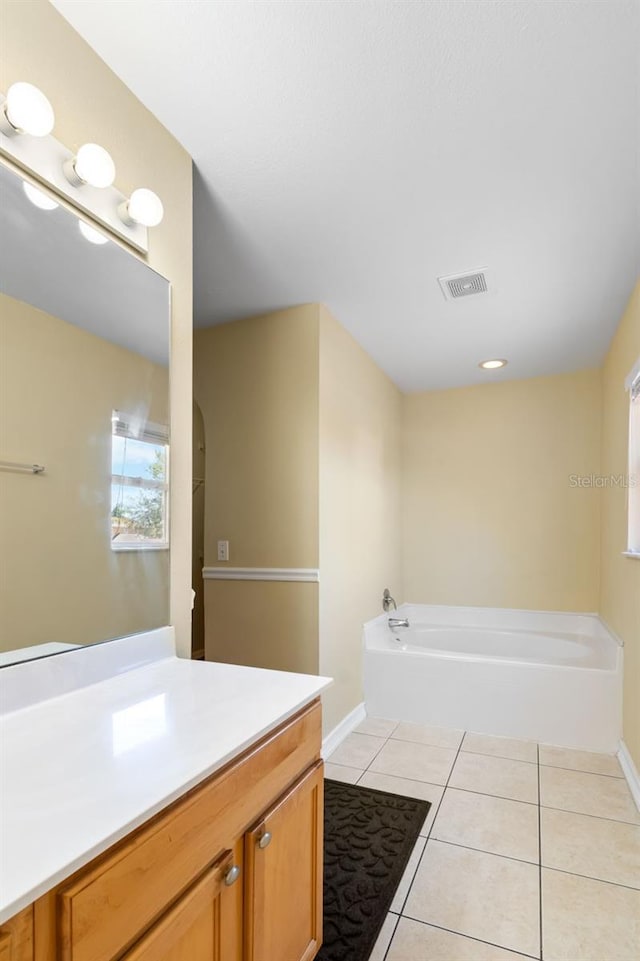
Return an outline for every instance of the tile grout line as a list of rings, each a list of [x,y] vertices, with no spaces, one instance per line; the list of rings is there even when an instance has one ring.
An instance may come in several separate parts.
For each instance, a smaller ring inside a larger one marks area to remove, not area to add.
[[[539,758],[540,752],[539,743],[537,746],[537,759],[538,757],[537,772],[538,806],[538,851],[539,883],[539,953],[541,961],[543,961],[543,908],[542,885],[542,844],[541,821],[541,796],[540,765]]]
[[[385,737],[384,736],[382,745],[379,748],[361,773],[356,781],[356,785],[360,783],[361,779],[369,770],[371,765],[374,761],[378,755],[389,741],[391,735],[389,735]]]
[[[561,812],[559,813],[571,814],[584,817],[590,817],[599,820],[607,821],[611,823],[624,824],[634,827],[640,827],[640,823],[637,821],[629,821],[618,818],[613,818],[600,815],[591,814],[583,811],[577,811],[572,809],[555,807],[551,805],[541,804],[540,807],[546,810],[551,810]]]
[[[437,819],[438,814],[446,793],[447,788],[460,753],[465,734],[463,734],[445,784],[428,832],[417,864],[401,906],[400,913],[401,917],[423,858],[435,824]]]
[[[624,774],[607,774],[602,772],[554,764],[546,764],[537,760],[531,761],[523,758],[471,750],[462,746],[460,751],[465,754],[471,754],[483,757],[495,758],[497,760],[504,760],[513,761],[560,770],[570,771],[575,773],[592,774],[596,776],[613,778],[619,780],[625,780]],[[442,745],[424,741],[418,741],[407,738],[396,737],[393,733],[387,736],[387,739],[402,741],[403,742],[444,749],[452,750],[454,749]],[[614,757],[611,755],[603,754],[602,757]],[[540,747],[536,744],[537,749]]]
[[[403,775],[393,775],[374,771],[373,774],[380,774],[385,777],[409,781],[416,784],[429,785],[440,788],[446,787],[451,790],[467,793],[477,794],[483,797],[491,797],[516,803],[543,808],[547,810],[553,810],[563,813],[603,820],[613,823],[624,824],[634,827],[640,827],[640,823],[636,821],[630,821],[598,815],[567,808],[560,808],[545,804],[541,804],[537,801],[528,801],[510,796],[465,788],[459,786],[438,784],[433,781],[425,781],[407,777]],[[369,768],[363,769],[354,769],[361,772],[356,783],[360,782],[361,777],[368,772]],[[336,766],[350,766],[337,764]]]
[[[396,915],[396,919],[391,936],[388,944],[385,950],[384,955],[382,961],[387,961],[387,957],[392,945],[394,937],[398,927],[400,919],[400,914]],[[388,910],[387,914],[387,918],[391,914],[395,913]]]
[[[464,748],[464,739],[467,734],[477,732],[465,732],[459,749],[462,753],[493,758],[497,760],[503,760],[512,761],[576,773],[585,774],[590,774],[595,776],[612,778],[618,780],[625,780],[624,774],[608,774],[598,771],[588,770],[583,768],[567,767],[557,764],[547,764],[539,760],[539,749],[540,745],[535,742],[530,742],[535,744],[538,756],[536,760],[531,761],[524,758],[495,754]],[[445,750],[456,750],[454,748],[439,744],[432,743],[428,741],[422,741],[399,737],[394,732],[402,721],[398,721],[392,732],[388,735],[372,735],[356,729],[350,733],[380,738],[386,741],[392,740]],[[614,755],[602,754],[601,757],[615,757]],[[579,749],[562,749],[565,750],[581,750]],[[551,747],[556,747],[556,745],[548,745]],[[345,739],[351,735],[346,735]],[[333,751],[337,750],[338,745]]]
[[[420,834],[416,841],[424,840],[424,845],[409,884],[399,912],[389,910],[387,914],[395,914],[396,918],[389,942],[384,952],[383,961],[387,961],[399,924],[400,918],[404,917],[428,927],[438,928],[464,938],[494,946],[493,942],[487,941],[416,918],[404,914],[404,910],[430,840],[479,852],[526,864],[536,863],[506,855],[449,841],[437,839],[433,833],[435,824],[447,790],[452,789],[450,783],[456,763],[461,753],[472,754],[504,760],[523,761],[518,758],[502,758],[496,755],[473,751],[464,751],[463,747],[467,732],[464,732],[456,752],[446,783],[442,785],[427,781],[395,775],[385,775],[390,778],[394,777],[424,785],[431,785],[443,790],[426,836]],[[573,768],[565,768],[558,765],[545,765],[540,762],[540,745],[536,744],[537,761],[523,763],[536,764],[537,774],[537,801],[533,802],[462,788],[454,788],[461,791],[527,804],[536,804],[538,811],[538,858],[539,880],[539,938],[540,944],[539,955],[540,961],[544,959],[543,938],[543,897],[542,830],[541,821],[543,809],[552,810],[584,817],[590,817],[614,823],[626,824],[632,827],[639,827],[637,823],[585,812],[553,807],[541,803],[541,780],[542,768],[561,770],[617,780],[621,780],[620,776],[590,771],[584,771]],[[432,748],[442,748],[440,745],[394,737],[394,733],[400,722],[397,722],[392,731],[386,736],[375,735],[383,742],[364,769],[360,773],[355,783],[359,783],[366,773],[370,771],[372,765],[386,744],[391,740]],[[565,870],[560,867],[551,867],[547,869],[554,872],[610,885],[632,891],[639,890],[631,885]],[[523,952],[513,951],[525,959],[534,957]],[[352,765],[341,765],[333,761],[339,767],[352,767]],[[505,950],[504,945],[494,945]],[[331,761],[330,756],[327,761]]]
[[[418,923],[427,927],[432,927],[455,935],[469,941],[481,943],[495,947],[503,951],[512,953],[518,955],[523,958],[532,959],[532,961],[540,961],[535,956],[524,953],[512,948],[508,948],[502,945],[472,936],[434,923],[425,921],[419,918],[415,918],[409,915],[400,915],[404,918],[413,922]]]
[[[637,892],[640,891],[640,887],[635,887],[631,885],[620,882],[612,881],[607,879],[579,873],[561,868],[553,867],[546,865],[541,865],[541,870],[544,866],[544,870],[581,878],[588,880],[594,881],[600,884],[607,884],[615,887]]]
[[[495,857],[535,867],[540,866],[538,861],[515,857],[511,855],[504,854],[482,848],[475,847],[457,842],[433,836],[428,839],[443,845],[452,846],[488,855],[490,857]]]
[[[536,801],[528,801],[510,796],[493,793],[454,786],[438,784],[433,781],[426,781],[408,777],[404,775],[393,775],[374,771],[370,772],[386,777],[409,781],[416,784],[429,785],[439,788],[447,787],[452,790],[475,794],[485,797],[490,797],[543,808],[547,810],[553,810],[567,814],[572,814],[583,817],[589,817],[611,823],[624,824],[633,827],[640,827],[640,822],[609,817],[599,814],[594,814],[569,808],[562,808],[546,804],[540,804]],[[356,768],[351,765],[338,764],[329,757],[326,763],[331,763],[338,767],[344,767],[359,771],[358,779],[353,783],[358,784],[363,776],[369,772],[370,764],[364,769]],[[375,756],[370,763],[374,762]]]
[[[360,770],[361,773],[354,784],[358,784],[361,777],[368,771],[370,766],[391,737],[389,736],[374,735],[366,735],[365,732],[359,732],[355,729],[343,739],[326,759],[325,763],[331,763],[340,766],[350,768],[354,770]],[[363,770],[352,764],[341,764],[340,762],[332,761],[332,756],[352,734],[358,734],[381,739],[383,742],[369,762]]]
[[[439,837],[428,835],[420,835],[425,841],[430,840],[444,845],[456,847],[488,855],[490,857],[495,857],[555,872],[611,885],[633,891],[640,891],[640,887],[635,887],[630,884],[610,880],[592,875],[584,874],[562,868],[543,865],[539,861],[523,859],[489,850],[439,838]],[[540,826],[539,824],[538,843],[538,849],[540,858]],[[422,922],[430,924],[433,922]]]
[[[605,774],[601,772],[591,771],[575,768],[570,768],[557,765],[545,764],[537,761],[530,761],[521,758],[507,757],[501,755],[489,754],[482,752],[465,750],[463,746],[464,742],[464,735],[461,744],[457,751],[458,753],[469,754],[476,756],[492,758],[496,760],[513,761],[517,763],[524,763],[532,766],[548,768],[555,770],[561,770],[574,773],[591,775],[597,777],[603,777],[619,781],[625,781],[624,775]],[[441,744],[434,744],[429,742],[412,740],[405,738],[400,738],[395,736],[393,731],[388,735],[366,735],[366,732],[360,732],[356,730],[350,733],[374,737],[384,740],[384,742],[366,767],[362,773],[366,773],[369,769],[371,765],[385,745],[391,740],[423,747],[429,747],[441,750],[457,750],[454,748],[450,747],[446,747]],[[330,755],[325,761],[335,764],[339,766],[350,767],[354,769],[360,769],[353,765],[341,764],[340,762],[332,761]],[[502,795],[487,795],[489,796],[504,797],[508,800],[522,800],[520,799],[506,797]],[[418,780],[411,778],[404,778],[407,780]],[[418,781],[418,783],[435,783],[433,782],[422,782]],[[336,751],[340,745],[338,745],[332,753]],[[474,793],[484,793],[486,792],[476,791]],[[460,790],[468,790],[470,789],[457,788]],[[536,743],[536,747],[539,752],[539,747]],[[524,803],[537,803],[535,802],[521,802]],[[394,732],[397,727],[400,722],[397,723]]]

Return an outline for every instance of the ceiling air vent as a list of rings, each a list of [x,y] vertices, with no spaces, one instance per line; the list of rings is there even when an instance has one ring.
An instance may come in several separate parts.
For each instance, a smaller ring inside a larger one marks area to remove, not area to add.
[[[476,270],[460,274],[437,278],[446,300],[451,300],[469,296],[486,292],[488,291],[487,276],[487,268],[481,268]]]

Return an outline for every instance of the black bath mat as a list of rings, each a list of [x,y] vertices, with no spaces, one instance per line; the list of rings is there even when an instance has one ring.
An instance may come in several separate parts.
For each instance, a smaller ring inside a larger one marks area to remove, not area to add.
[[[324,860],[324,911],[323,944],[316,961],[366,961],[371,953],[430,806],[428,802],[368,788],[325,779]]]

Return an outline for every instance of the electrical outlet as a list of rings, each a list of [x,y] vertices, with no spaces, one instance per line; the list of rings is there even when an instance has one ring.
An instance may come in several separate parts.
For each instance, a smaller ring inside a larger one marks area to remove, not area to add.
[[[218,561],[225,561],[225,562],[229,560],[229,541],[225,540],[218,540],[217,545],[217,557]]]

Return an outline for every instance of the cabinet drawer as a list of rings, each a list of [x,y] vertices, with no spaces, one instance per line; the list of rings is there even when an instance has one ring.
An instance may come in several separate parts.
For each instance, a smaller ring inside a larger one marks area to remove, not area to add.
[[[319,701],[314,703],[179,801],[91,866],[78,873],[72,881],[58,891],[58,941],[60,961],[110,961],[132,945],[176,898],[244,832],[250,823],[318,757],[321,743],[321,712]]]

